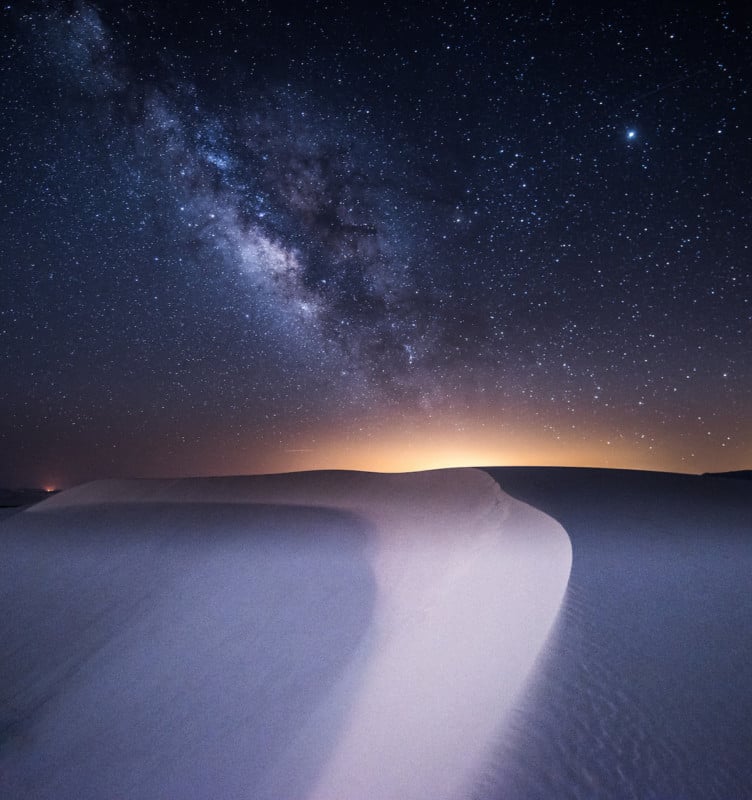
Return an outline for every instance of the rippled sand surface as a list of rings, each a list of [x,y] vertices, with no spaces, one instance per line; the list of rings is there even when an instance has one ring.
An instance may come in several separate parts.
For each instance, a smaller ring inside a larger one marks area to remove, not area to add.
[[[486,798],[687,798],[752,798],[752,483],[703,477],[598,470],[509,468],[490,471],[505,491],[545,511],[563,524],[573,544],[573,565],[563,609],[542,668],[515,715],[513,737],[497,753],[497,764],[478,796]]]

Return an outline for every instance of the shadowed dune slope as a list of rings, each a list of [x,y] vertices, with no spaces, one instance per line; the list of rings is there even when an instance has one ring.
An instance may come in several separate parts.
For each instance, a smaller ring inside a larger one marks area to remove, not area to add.
[[[561,615],[534,688],[514,717],[513,734],[500,754],[498,768],[483,796],[511,798],[678,798],[703,800],[752,797],[752,682],[749,675],[752,662],[752,494],[747,483],[720,478],[609,470],[550,468],[503,468],[489,470],[505,491],[545,511],[564,525],[573,544],[572,571]]]

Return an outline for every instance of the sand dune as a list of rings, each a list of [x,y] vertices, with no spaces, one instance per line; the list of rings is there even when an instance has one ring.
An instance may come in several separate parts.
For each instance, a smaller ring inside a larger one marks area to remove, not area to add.
[[[318,473],[250,478],[96,482],[58,495],[2,523],[0,658],[0,794],[11,797],[48,798],[370,798],[458,798],[470,795],[552,628],[569,575],[571,549],[565,531],[549,517],[505,495],[488,475],[475,469],[393,476],[358,473]]]
[[[30,798],[446,798],[554,800],[564,797],[724,799],[752,797],[749,743],[752,739],[751,639],[746,633],[752,610],[752,501],[748,481],[608,470],[509,468],[391,476],[356,473],[316,473],[256,478],[97,482],[56,496],[0,524],[0,641],[0,796]],[[550,518],[508,497],[489,476],[509,492],[561,521],[573,543]]]

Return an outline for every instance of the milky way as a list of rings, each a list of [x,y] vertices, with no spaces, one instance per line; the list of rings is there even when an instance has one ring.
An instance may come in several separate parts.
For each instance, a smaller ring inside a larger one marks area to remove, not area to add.
[[[5,288],[0,304],[3,380],[0,395],[6,455],[0,474],[41,479],[42,462],[78,478],[101,473],[251,470],[266,467],[260,452],[315,452],[328,431],[346,431],[354,446],[370,445],[392,427],[435,437],[422,423],[434,420],[460,434],[467,428],[529,435],[531,457],[544,444],[561,464],[581,450],[600,463],[694,470],[743,466],[752,446],[750,222],[749,22],[718,2],[686,15],[634,5],[608,10],[450,5],[433,18],[385,5],[354,13],[342,7],[225,4],[162,10],[153,3],[19,3],[4,7],[0,149],[5,165],[0,193],[6,232],[0,247]]]

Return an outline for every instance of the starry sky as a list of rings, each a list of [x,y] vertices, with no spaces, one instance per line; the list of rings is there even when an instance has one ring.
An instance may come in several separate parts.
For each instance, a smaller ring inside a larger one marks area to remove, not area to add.
[[[750,12],[723,2],[686,4],[482,3],[188,2],[119,2],[7,2],[0,18],[0,210],[0,484],[61,486],[103,476],[253,473],[329,467],[392,470],[475,464],[561,464],[698,472],[752,467],[752,26]]]

